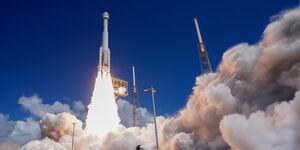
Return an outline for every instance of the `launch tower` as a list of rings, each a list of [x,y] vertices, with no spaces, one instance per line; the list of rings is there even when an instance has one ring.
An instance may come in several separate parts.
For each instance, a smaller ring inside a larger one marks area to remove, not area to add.
[[[203,41],[202,38],[199,27],[197,20],[196,16],[195,18],[194,16],[194,21],[195,25],[198,38],[199,46],[199,59],[201,71],[201,74],[203,74],[207,73],[212,72],[212,68],[210,62],[208,53],[206,49]]]
[[[137,126],[137,109],[139,106],[139,102],[137,89],[135,77],[135,70],[134,66],[132,66],[133,78],[133,98],[132,102],[133,110],[133,120],[132,124],[133,122],[132,126],[134,126],[132,127]]]

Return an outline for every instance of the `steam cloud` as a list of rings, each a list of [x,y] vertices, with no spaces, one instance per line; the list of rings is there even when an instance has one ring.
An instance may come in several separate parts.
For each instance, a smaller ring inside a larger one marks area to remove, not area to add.
[[[216,73],[211,73],[197,77],[195,86],[187,104],[177,115],[167,118],[161,116],[157,118],[159,130],[159,142],[162,150],[222,150],[226,149],[239,150],[264,150],[268,149],[281,150],[297,150],[300,142],[300,37],[300,8],[295,8],[283,12],[276,16],[264,31],[262,40],[255,44],[241,43],[231,48],[224,53],[222,61]],[[77,122],[75,138],[75,146],[77,150],[99,149],[104,150],[130,150],[135,149],[136,145],[140,145],[145,149],[150,150],[155,148],[154,125],[149,123],[151,115],[145,109],[140,109],[141,127],[128,127],[132,124],[127,116],[121,115],[120,111],[129,112],[130,104],[122,100],[118,102],[119,112],[123,124],[115,130],[100,138],[87,134],[82,128],[82,122],[72,115],[74,111],[62,104],[56,104],[44,107],[40,100],[32,101],[30,105],[42,106],[43,111],[31,110],[26,100],[20,98],[20,103],[33,114],[43,118],[40,122],[29,119],[22,121],[9,121],[8,116],[0,114],[0,123],[1,127],[0,134],[0,148],[13,149],[22,145],[21,150],[57,149],[61,150],[70,149],[71,143],[71,122]],[[71,113],[60,113],[56,110],[56,106],[63,110]],[[42,128],[23,129],[30,126],[38,125]],[[22,134],[27,135],[25,140],[18,139]]]

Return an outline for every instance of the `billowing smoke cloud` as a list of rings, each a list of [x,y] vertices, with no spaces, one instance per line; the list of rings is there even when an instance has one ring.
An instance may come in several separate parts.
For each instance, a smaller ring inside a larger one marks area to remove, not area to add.
[[[39,139],[41,134],[40,129],[39,131],[39,126],[38,122],[33,120],[29,118],[23,121],[10,121],[8,116],[6,116],[2,114],[0,114],[0,128],[1,126],[0,135],[0,147],[11,147],[9,146],[15,147],[21,144],[27,143],[27,142],[35,139]]]
[[[293,111],[289,105],[296,105],[297,93],[295,97],[295,92],[299,90],[300,56],[300,8],[295,9],[284,12],[278,16],[276,20],[267,26],[263,36],[263,40],[254,45],[243,43],[230,48],[225,54],[217,72],[198,77],[194,91],[185,109],[180,112],[177,117],[163,127],[161,142],[165,149],[182,149],[180,146],[175,147],[168,141],[172,141],[179,135],[185,134],[185,142],[191,143],[189,149],[228,149],[228,146],[234,149],[241,150],[247,150],[254,149],[258,150],[271,149],[276,149],[280,150],[289,149],[297,149],[297,142],[300,138],[293,132],[299,132],[298,128],[292,121],[299,122],[299,117],[288,111]],[[290,103],[284,102],[277,104],[277,102],[286,101],[294,98]],[[221,132],[218,128],[221,120]],[[294,113],[298,112],[295,106]],[[183,141],[179,141],[178,145]]]
[[[137,145],[142,144],[149,149],[152,149],[154,146],[155,136],[153,131],[154,129],[154,124],[149,124],[145,127],[140,128],[138,127],[131,128],[127,128],[121,125],[115,130],[110,132],[105,137],[101,139],[84,131],[82,127],[82,122],[70,113],[60,113],[56,115],[52,114],[46,114],[40,122],[41,126],[41,131],[44,138],[43,140],[35,140],[28,143],[22,146],[21,150],[27,150],[50,149],[61,149],[63,150],[71,148],[72,132],[73,128],[72,123],[76,123],[75,130],[75,145],[76,149],[83,149],[81,150],[90,149],[95,150],[100,148],[102,150],[114,150],[135,149]],[[163,117],[159,117],[157,122],[161,122],[165,120]]]
[[[61,103],[57,101],[51,105],[42,103],[42,99],[35,95],[28,97],[22,96],[19,100],[19,102],[25,110],[29,111],[31,117],[27,118],[23,120],[15,121],[9,120],[9,115],[0,114],[0,150],[9,149],[15,149],[20,146],[30,141],[35,140],[41,139],[42,135],[42,131],[46,131],[45,129],[41,130],[40,126],[41,124],[38,119],[41,117],[47,116],[46,113],[52,113],[69,112],[75,115],[80,118],[84,117],[85,111],[85,105],[80,101],[75,101],[73,104],[73,110],[70,109],[69,105]]]
[[[8,139],[13,139],[11,140],[17,143],[23,144],[29,141],[40,138],[41,137],[41,133],[39,129],[39,125],[37,121],[32,120],[32,119],[29,118],[24,121],[16,121],[13,129],[10,133],[8,137]]]
[[[75,101],[73,104],[73,111],[68,104],[64,104],[58,101],[55,101],[52,105],[48,104],[44,104],[42,99],[36,95],[34,95],[29,97],[23,96],[20,98],[19,99],[19,104],[21,104],[26,111],[27,109],[30,113],[31,114],[38,117],[38,118],[42,118],[46,113],[55,113],[53,114],[64,112],[69,112],[76,115],[77,117],[81,118],[85,116],[85,105],[80,101]]]
[[[82,130],[80,130],[82,127],[82,122],[79,120],[74,116],[68,113],[63,112],[56,115],[47,113],[43,118],[40,123],[40,125],[43,137],[48,137],[57,141],[63,136],[66,135],[71,135],[73,132],[73,124],[74,122],[76,128],[76,126],[79,127],[74,129],[76,129],[75,132],[77,134],[82,134]]]
[[[220,128],[224,139],[233,149],[242,150],[262,150],[266,149],[279,150],[295,150],[299,148],[299,140],[300,134],[299,132],[300,126],[299,122],[300,118],[300,92],[297,92],[294,99],[288,102],[284,101],[284,102],[274,104],[268,107],[265,112],[261,111],[257,111],[249,116],[238,114],[234,114],[226,116],[223,118],[220,124]]]
[[[253,45],[242,43],[231,48],[225,52],[221,64],[216,72],[197,77],[195,86],[187,104],[177,115],[167,118],[157,117],[160,149],[165,150],[222,150],[226,149],[239,150],[264,150],[268,149],[283,150],[297,150],[299,146],[300,120],[299,116],[300,110],[300,8],[295,8],[278,14],[266,28],[261,41]],[[145,109],[140,109],[141,127],[127,127],[131,125],[131,115],[121,115],[132,113],[132,106],[125,101],[118,101],[119,112],[123,125],[101,138],[87,134],[82,128],[82,122],[70,113],[59,113],[50,107],[40,107],[41,100],[37,100],[33,105],[56,114],[46,114],[47,111],[32,111],[25,100],[24,107],[35,115],[42,117],[40,122],[41,128],[40,132],[44,138],[32,141],[22,146],[21,150],[59,149],[63,150],[71,148],[71,137],[72,123],[76,122],[75,146],[77,150],[92,150],[96,149],[107,150],[132,150],[138,145],[147,150],[155,149],[155,143],[154,126],[151,122],[151,115]],[[0,131],[0,135],[11,135],[12,131],[20,132],[22,127],[17,128],[10,125],[15,123],[8,120],[8,116],[0,115],[0,125],[6,127],[6,130]],[[0,145],[13,147],[13,145],[0,137],[4,144]],[[57,104],[60,108],[67,109],[63,104]],[[83,110],[81,106],[77,106],[79,110]],[[31,120],[26,120],[27,125]]]
[[[8,120],[9,118],[9,116],[7,115],[0,114],[0,128],[1,126],[0,135],[0,142],[6,141],[5,140],[13,129],[14,122]]]
[[[72,123],[76,123],[75,129],[76,137],[80,137],[83,139],[78,142],[82,142],[82,144],[78,144],[78,147],[82,145],[83,149],[88,141],[93,141],[98,143],[96,147],[99,147],[99,138],[87,136],[87,137],[81,135],[86,134],[83,130],[83,124],[80,120],[85,120],[86,114],[86,106],[80,101],[75,101],[71,108],[68,104],[64,104],[58,101],[54,102],[52,105],[48,104],[44,104],[42,99],[36,95],[28,97],[22,96],[19,100],[19,104],[26,110],[30,113],[32,118],[28,118],[24,120],[17,121],[13,121],[9,120],[9,116],[7,115],[0,114],[0,150],[8,150],[12,149],[14,150],[18,148],[22,145],[29,142],[30,147],[29,145],[23,149],[49,149],[53,148],[55,149],[59,147],[64,148],[70,146],[71,139],[66,138],[71,136],[73,128]],[[121,122],[123,125],[129,127],[132,123],[132,118],[127,114],[132,114],[132,105],[125,100],[119,99],[117,103],[119,109],[118,112],[120,116]],[[147,112],[146,108],[138,108],[137,113],[138,118],[140,127],[144,127],[149,123],[153,121],[151,114]],[[65,139],[66,146],[58,144],[53,144],[53,143],[63,140],[61,139]],[[54,147],[50,147],[42,148],[46,145],[52,143],[53,146]],[[123,131],[127,128],[120,126]],[[91,145],[96,145],[92,142],[90,142]],[[39,140],[45,138],[45,139],[40,142]],[[33,142],[30,141],[36,140]]]
[[[128,102],[126,100],[118,99],[116,102],[118,106],[118,113],[121,119],[121,124],[125,126],[126,127],[131,127],[133,124],[133,116],[132,118],[133,110],[133,106]],[[136,109],[136,126],[140,127],[144,127],[149,123],[153,122],[153,118],[152,114],[151,114],[144,108],[140,107]]]
[[[247,93],[243,94],[249,97],[246,99],[250,103],[254,103],[265,111],[257,111],[249,115],[235,114],[225,116],[220,123],[221,132],[224,139],[233,149],[238,149],[245,150],[256,149],[261,150],[265,149],[286,150],[294,150],[299,148],[299,129],[300,90],[300,84],[299,80],[300,74],[300,9],[297,8],[293,10],[285,12],[278,17],[278,20],[270,24],[266,29],[264,33],[264,39],[259,45],[260,56],[257,61],[250,76],[252,76],[250,84],[253,84],[245,88]],[[245,138],[237,139],[242,136]]]
[[[0,146],[0,150],[15,150],[19,148],[21,146],[15,143],[8,142],[6,143],[1,143]]]

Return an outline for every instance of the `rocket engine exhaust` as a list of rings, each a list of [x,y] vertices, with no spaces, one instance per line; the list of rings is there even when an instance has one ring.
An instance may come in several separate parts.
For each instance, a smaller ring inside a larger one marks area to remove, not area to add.
[[[110,51],[108,47],[108,23],[109,15],[106,11],[103,14],[104,23],[103,27],[104,27],[103,31],[102,46],[100,47],[99,62],[98,71],[98,75],[96,79],[93,94],[91,99],[91,103],[88,106],[88,112],[86,122],[86,131],[91,134],[93,134],[99,137],[102,137],[109,132],[115,129],[119,125],[120,121],[117,111],[117,106],[115,102],[114,89],[113,90],[112,80],[110,72]]]

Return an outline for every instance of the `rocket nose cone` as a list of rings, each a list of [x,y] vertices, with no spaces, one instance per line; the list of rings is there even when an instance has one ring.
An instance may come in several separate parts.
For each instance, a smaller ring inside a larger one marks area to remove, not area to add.
[[[106,11],[102,14],[104,19],[109,19],[109,15],[107,11]]]

